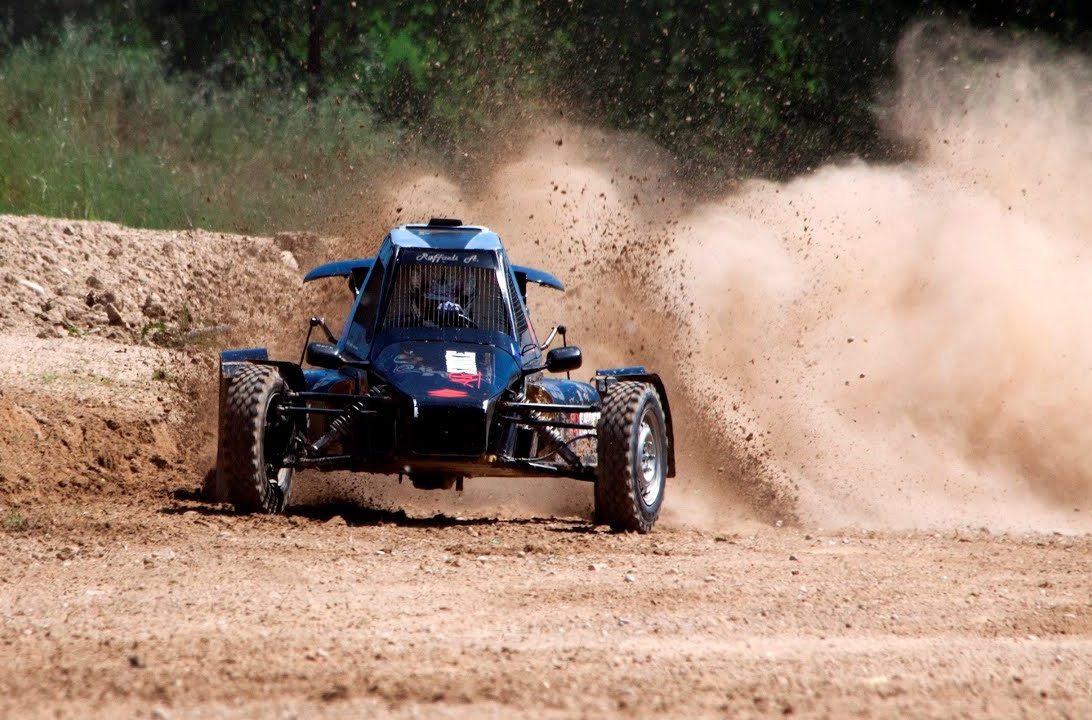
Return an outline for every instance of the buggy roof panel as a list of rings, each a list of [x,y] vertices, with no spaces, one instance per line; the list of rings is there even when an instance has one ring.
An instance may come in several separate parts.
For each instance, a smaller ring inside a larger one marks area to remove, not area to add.
[[[440,251],[473,250],[495,251],[501,248],[500,238],[487,228],[476,226],[445,226],[433,225],[406,225],[393,229],[390,235],[390,241],[393,246],[409,249],[427,249]],[[360,285],[375,261],[372,257],[332,262],[316,267],[305,275],[304,282],[331,277],[353,277],[356,286]],[[565,285],[551,274],[541,270],[512,264],[512,268],[522,288],[528,282],[564,291]]]
[[[403,225],[392,230],[390,234],[391,244],[396,247],[417,249],[426,248],[438,250],[478,250],[493,251],[501,249],[500,239],[495,233],[483,227],[473,226],[457,226],[415,225]]]

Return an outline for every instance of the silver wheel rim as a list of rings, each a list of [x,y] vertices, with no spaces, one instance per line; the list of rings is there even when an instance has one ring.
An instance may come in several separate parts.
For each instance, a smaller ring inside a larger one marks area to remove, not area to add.
[[[271,464],[267,464],[267,469],[266,473],[269,483],[279,491],[280,495],[280,503],[283,505],[287,500],[287,492],[289,485],[294,473],[294,468],[286,467],[282,467],[278,468]],[[282,397],[278,391],[270,395],[266,405],[266,414],[268,417],[269,409]],[[265,441],[264,432],[263,430],[263,446]]]
[[[293,474],[293,468],[281,468],[277,473],[274,483],[282,492],[286,491]]]
[[[661,437],[650,420],[647,409],[642,417],[638,433],[637,449],[641,486],[639,490],[642,501],[646,507],[652,507],[658,501],[663,485],[663,450]]]

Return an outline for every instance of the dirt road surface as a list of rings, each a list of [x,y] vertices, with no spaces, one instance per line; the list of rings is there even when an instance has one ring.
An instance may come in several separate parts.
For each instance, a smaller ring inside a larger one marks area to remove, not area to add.
[[[973,526],[928,531],[830,530],[809,522],[777,524],[745,511],[691,523],[702,485],[683,473],[668,490],[669,513],[651,535],[614,535],[589,525],[590,491],[579,483],[519,489],[470,482],[463,498],[414,492],[385,479],[333,479],[341,488],[330,496],[321,476],[301,475],[296,502],[286,517],[241,517],[199,495],[213,446],[210,404],[215,346],[248,342],[270,329],[226,310],[238,306],[215,296],[224,272],[232,272],[234,290],[251,298],[253,318],[280,317],[260,304],[274,288],[299,293],[292,249],[311,241],[154,233],[30,218],[1,218],[0,228],[0,524],[0,717],[542,717],[1092,717],[1092,537],[1078,533],[993,531]]]
[[[876,533],[835,535],[768,527],[721,533],[666,529],[645,537],[609,535],[576,518],[424,517],[348,506],[277,517],[239,518],[218,507],[151,494],[136,501],[93,502],[53,516],[45,528],[3,538],[3,672],[0,676],[0,715],[7,717],[356,717],[373,714],[406,717],[800,716],[805,717],[1087,717],[1092,705],[1092,616],[1087,561],[1092,545],[1088,538],[1030,535]]]

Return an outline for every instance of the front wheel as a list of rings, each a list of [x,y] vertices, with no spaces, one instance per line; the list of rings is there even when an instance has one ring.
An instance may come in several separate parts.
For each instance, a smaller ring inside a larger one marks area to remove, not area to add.
[[[669,450],[665,419],[659,396],[651,385],[637,382],[617,382],[609,387],[603,402],[598,428],[598,460],[595,490],[595,519],[617,531],[649,532],[658,518],[664,495]]]
[[[239,513],[276,513],[281,511],[288,499],[294,470],[282,466],[294,432],[293,423],[276,411],[288,387],[275,368],[257,365],[249,365],[242,368],[230,381],[222,408],[221,437],[221,472],[229,499]]]

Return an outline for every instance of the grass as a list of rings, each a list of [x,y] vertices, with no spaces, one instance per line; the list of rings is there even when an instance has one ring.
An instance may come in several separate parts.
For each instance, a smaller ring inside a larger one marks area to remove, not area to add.
[[[6,513],[0,523],[5,531],[10,532],[23,532],[27,530],[28,526],[27,518],[23,514],[21,510],[17,508],[13,508]]]
[[[385,153],[394,139],[393,131],[378,130],[368,109],[329,98],[309,106],[301,96],[249,88],[225,90],[188,77],[168,76],[156,50],[121,46],[89,27],[67,26],[56,44],[36,42],[18,46],[0,60],[0,212],[116,221],[127,225],[156,228],[200,227],[237,232],[260,232],[307,223],[308,213],[321,213],[325,204],[339,202],[359,186],[347,181]]]
[[[119,382],[112,378],[103,376],[87,375],[72,373],[58,373],[54,371],[45,371],[35,376],[40,384],[51,385],[57,383],[63,383],[66,385],[79,385],[83,386],[96,385],[107,387],[117,387]]]

